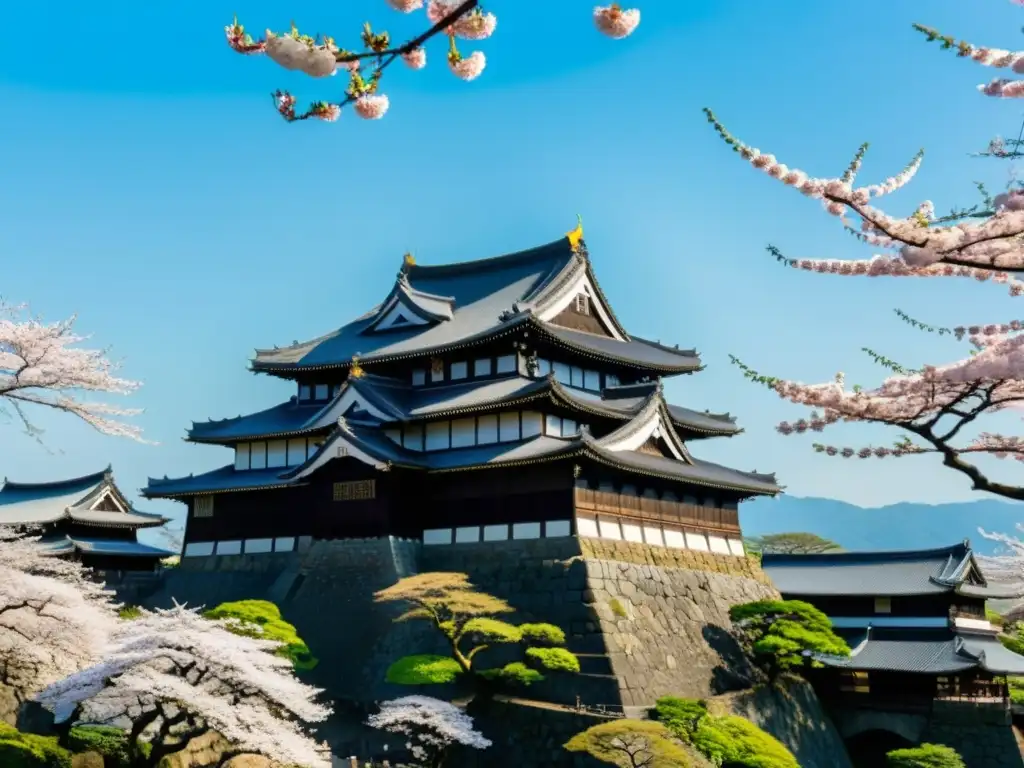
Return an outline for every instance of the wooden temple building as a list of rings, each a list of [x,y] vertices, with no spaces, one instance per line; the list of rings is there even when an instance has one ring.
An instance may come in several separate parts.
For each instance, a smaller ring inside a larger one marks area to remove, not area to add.
[[[109,466],[106,470],[82,477],[43,483],[18,483],[5,479],[0,491],[0,526],[25,531],[40,538],[40,542],[58,556],[74,557],[88,567],[105,571],[155,571],[161,559],[177,554],[139,542],[137,536],[139,530],[162,526],[169,520],[159,515],[141,512],[135,508],[115,484],[112,472]]]
[[[993,586],[986,581],[968,540],[954,546],[935,550],[798,554],[764,554],[762,567],[785,598],[810,602],[829,616],[836,632],[844,637],[852,649],[849,658],[821,658],[824,668],[815,675],[815,685],[823,700],[845,704],[869,704],[888,709],[929,709],[936,700],[971,700],[1007,705],[1006,676],[1024,676],[1024,658],[1004,648],[997,637],[998,631],[986,618],[986,599],[1018,598],[1020,590]]]
[[[661,379],[702,370],[698,353],[630,335],[619,321],[597,281],[579,228],[553,243],[496,258],[434,266],[419,265],[408,255],[384,299],[365,315],[312,341],[257,351],[251,370],[294,381],[295,393],[288,401],[246,416],[192,424],[187,441],[225,446],[235,453],[232,463],[201,475],[149,480],[146,497],[178,499],[188,505],[184,557],[289,551],[310,539],[396,536],[434,545],[544,537],[589,536],[737,555],[743,554],[737,504],[749,497],[779,493],[774,475],[734,470],[695,458],[689,446],[704,439],[740,433],[733,417],[677,406],[666,401]]]

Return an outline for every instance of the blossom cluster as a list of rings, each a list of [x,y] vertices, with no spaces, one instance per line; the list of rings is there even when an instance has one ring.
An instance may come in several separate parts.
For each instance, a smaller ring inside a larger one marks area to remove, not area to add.
[[[491,742],[474,729],[472,717],[451,703],[427,696],[414,695],[383,702],[380,706],[380,712],[370,716],[366,723],[372,727],[409,737],[406,746],[417,760],[426,761],[442,753],[452,744],[459,744],[477,749],[485,749],[491,746]]]
[[[278,91],[274,94],[276,110],[289,122],[314,118],[329,122],[337,121],[344,106],[351,104],[356,114],[365,119],[380,119],[391,105],[387,96],[377,93],[379,81],[385,68],[399,57],[410,69],[421,70],[427,65],[425,42],[437,34],[445,34],[449,40],[447,59],[449,70],[462,81],[473,81],[482,74],[486,66],[486,55],[480,51],[464,53],[458,48],[457,40],[480,41],[491,37],[498,26],[495,14],[483,10],[477,0],[386,0],[393,10],[409,15],[422,9],[432,27],[403,45],[392,47],[389,33],[374,33],[369,24],[365,25],[362,37],[365,53],[354,53],[340,49],[331,37],[313,37],[300,33],[294,24],[289,32],[278,35],[268,29],[262,39],[254,39],[236,19],[224,29],[228,45],[237,52],[246,55],[263,54],[283,68],[318,78],[335,76],[340,68],[347,71],[349,79],[344,98],[335,102],[315,102],[303,113],[296,113],[294,97],[289,92]],[[640,10],[623,8],[617,3],[594,7],[593,16],[596,28],[608,37],[622,39],[633,33],[640,22]],[[367,76],[362,69],[365,62],[370,64],[371,73]]]
[[[117,724],[125,719],[149,721],[170,739],[174,735],[159,725],[185,721],[192,732],[217,732],[230,742],[235,752],[262,755],[281,763],[327,768],[331,765],[328,751],[304,732],[300,722],[314,723],[324,721],[332,710],[316,701],[320,691],[295,679],[290,660],[273,653],[281,643],[232,633],[227,625],[206,619],[197,611],[180,605],[168,610],[142,611],[139,618],[121,622],[112,632],[100,660],[48,686],[36,697],[60,721]]]
[[[118,367],[103,350],[85,349],[77,346],[88,338],[74,333],[75,318],[53,323],[45,323],[38,319],[24,316],[22,308],[0,303],[0,399],[13,408],[32,432],[32,427],[23,409],[25,405],[43,406],[73,414],[104,434],[141,440],[141,428],[124,422],[122,418],[138,415],[142,411],[81,399],[81,393],[92,392],[126,395],[138,389],[140,383],[115,376]]]

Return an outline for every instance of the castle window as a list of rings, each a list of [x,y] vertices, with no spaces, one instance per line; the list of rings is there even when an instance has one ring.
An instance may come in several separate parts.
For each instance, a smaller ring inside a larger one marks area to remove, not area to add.
[[[287,464],[287,440],[270,440],[267,445],[267,464],[268,468],[272,468],[285,467]]]
[[[620,382],[618,376],[613,374],[605,374],[605,387],[615,387],[620,385]]]
[[[498,416],[493,414],[479,416],[477,424],[477,444],[484,445],[498,442]]]
[[[216,549],[216,555],[239,555],[242,551],[242,540],[234,540],[232,541],[223,541],[217,542]]]
[[[498,358],[496,367],[497,373],[511,373],[516,371],[516,355],[509,355]]]
[[[456,362],[451,364],[450,378],[453,380],[459,380],[467,378],[468,374],[468,364],[464,361]]]
[[[267,465],[266,442],[255,442],[250,444],[250,465],[251,469],[265,469]]]
[[[597,371],[585,370],[583,373],[583,388],[587,390],[596,391],[600,391],[600,375]]]
[[[308,385],[303,384],[299,385],[298,392],[298,399],[301,401],[309,401],[312,397],[312,388]]]
[[[519,412],[504,412],[499,415],[499,441],[502,442],[519,440],[520,436],[520,416]]]
[[[328,400],[329,392],[329,385],[325,384],[316,384],[314,392],[314,399],[318,401]]]
[[[571,370],[568,365],[556,361],[553,364],[553,371],[556,381],[564,385],[571,385]]]
[[[198,496],[194,498],[193,507],[193,518],[212,518],[214,511],[214,500],[213,496]]]
[[[446,421],[431,422],[426,425],[426,451],[449,449],[450,445],[450,422]]]
[[[470,416],[470,418],[456,419],[451,422],[451,447],[455,448],[468,447],[476,444],[476,420]]]
[[[375,479],[358,481],[338,482],[333,484],[333,500],[338,502],[345,501],[358,501],[376,499]]]
[[[307,459],[307,442],[305,438],[293,438],[288,441],[287,454],[287,466],[297,466],[303,464]]]
[[[431,382],[439,382],[444,381],[444,361],[439,358],[433,358],[431,361]]]
[[[575,308],[577,313],[585,315],[590,315],[589,297],[585,293],[576,294],[575,301]]]
[[[877,614],[891,614],[892,611],[891,598],[883,597],[876,597],[874,600],[874,612]]]
[[[476,377],[489,376],[492,372],[492,360],[488,358],[474,360],[474,364],[473,375]]]
[[[426,371],[421,369],[417,370],[412,370],[412,386],[421,386],[425,385],[426,381]]]
[[[235,470],[248,470],[250,467],[250,443],[241,443],[236,444],[235,465]]]

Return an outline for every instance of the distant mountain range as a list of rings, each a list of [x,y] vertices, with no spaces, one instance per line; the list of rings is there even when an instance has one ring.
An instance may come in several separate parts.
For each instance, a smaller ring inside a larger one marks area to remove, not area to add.
[[[741,504],[741,523],[746,537],[785,532],[811,532],[840,544],[845,550],[911,549],[938,548],[969,539],[976,551],[982,554],[994,554],[998,545],[980,535],[978,529],[1024,536],[1015,526],[1024,522],[1024,504],[987,499],[935,505],[906,502],[882,507],[866,508],[833,499],[783,495],[775,499],[761,499]]]

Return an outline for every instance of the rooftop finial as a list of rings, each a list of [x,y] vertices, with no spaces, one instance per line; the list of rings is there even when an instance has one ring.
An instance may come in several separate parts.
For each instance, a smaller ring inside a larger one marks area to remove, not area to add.
[[[350,366],[349,376],[353,378],[360,378],[364,375],[364,371],[359,362],[358,356],[353,356]]]
[[[577,214],[577,226],[571,231],[566,233],[566,237],[567,237],[574,252],[578,250],[583,239],[583,231],[582,218],[580,214]]]
[[[415,266],[416,262],[414,257],[411,252],[406,252],[403,257],[403,263],[402,268],[403,272],[407,271],[410,267]]]

